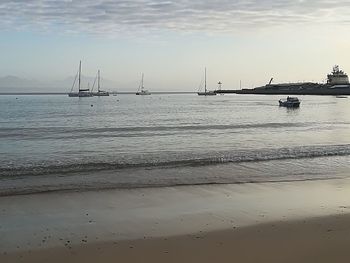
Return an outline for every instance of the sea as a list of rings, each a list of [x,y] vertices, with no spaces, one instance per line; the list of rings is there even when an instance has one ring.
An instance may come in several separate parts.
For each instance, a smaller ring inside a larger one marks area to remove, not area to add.
[[[230,94],[204,97],[193,94],[156,94],[149,96],[138,96],[131,94],[118,94],[117,96],[82,98],[71,98],[66,95],[0,95],[0,196],[57,191],[79,191],[126,188],[163,187],[183,185],[257,183],[306,180],[315,180],[350,177],[350,98],[339,98],[332,96],[299,96],[301,107],[293,109],[278,106],[278,100],[284,96],[268,95],[240,95]]]

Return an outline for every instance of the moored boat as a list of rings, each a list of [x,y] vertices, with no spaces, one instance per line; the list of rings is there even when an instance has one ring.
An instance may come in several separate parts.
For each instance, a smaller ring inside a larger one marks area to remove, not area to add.
[[[80,61],[78,74],[76,76],[72,86],[71,90],[68,94],[69,97],[92,97],[93,95],[90,91],[89,89],[82,89],[81,86],[81,61]],[[77,79],[78,76],[78,92],[73,92],[74,87]]]
[[[148,90],[144,89],[144,83],[143,85],[144,79],[144,74],[142,73],[141,83],[140,84],[137,93],[136,91],[136,95],[151,95],[151,94]]]
[[[296,97],[292,97],[288,96],[287,99],[284,100],[282,99],[279,100],[279,106],[288,107],[299,107],[300,105],[300,100]]]
[[[206,74],[206,69],[205,67],[205,72],[204,87],[204,92],[200,91],[199,91],[196,93],[200,96],[215,96],[216,94],[216,92],[215,91],[211,91],[207,90]]]
[[[92,92],[93,96],[109,96],[109,92],[101,90],[100,87],[100,70],[98,70],[97,78],[98,84],[98,91],[96,92]]]

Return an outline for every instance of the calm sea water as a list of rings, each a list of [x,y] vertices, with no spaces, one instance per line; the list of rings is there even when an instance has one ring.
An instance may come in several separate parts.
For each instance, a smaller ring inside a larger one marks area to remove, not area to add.
[[[122,95],[97,98],[70,98],[66,96],[0,96],[0,195],[30,192],[73,189],[77,190],[126,187],[165,186],[184,184],[260,182],[272,181],[320,179],[350,176],[350,99],[325,96],[299,96],[302,102],[299,110],[278,107],[278,100],[281,96],[233,95],[204,97],[193,94],[182,95],[156,95],[146,96]]]

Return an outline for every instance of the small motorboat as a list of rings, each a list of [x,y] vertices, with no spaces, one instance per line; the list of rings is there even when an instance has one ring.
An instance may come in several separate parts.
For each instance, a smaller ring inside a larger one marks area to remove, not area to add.
[[[298,107],[300,106],[300,102],[298,98],[296,97],[292,97],[288,96],[287,99],[284,100],[282,99],[279,100],[279,106],[288,107]]]

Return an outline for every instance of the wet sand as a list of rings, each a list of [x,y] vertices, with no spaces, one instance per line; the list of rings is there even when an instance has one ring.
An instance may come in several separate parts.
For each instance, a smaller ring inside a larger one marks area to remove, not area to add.
[[[49,249],[19,252],[3,256],[1,262],[80,262],[203,262],[308,262],[348,262],[350,258],[349,244],[350,240],[350,215],[339,215],[305,220],[277,222],[246,227],[229,229],[207,233],[203,232],[178,236],[158,238],[148,238],[136,240],[113,242],[99,242],[78,245],[67,248],[62,247]]]
[[[166,262],[228,262],[234,260],[238,262],[323,262],[338,262],[350,256],[347,250],[350,239],[350,190],[350,179],[335,180],[233,185],[215,185],[123,190],[114,190],[95,192],[72,192],[0,197],[0,262]]]

